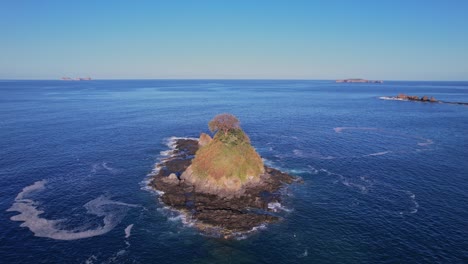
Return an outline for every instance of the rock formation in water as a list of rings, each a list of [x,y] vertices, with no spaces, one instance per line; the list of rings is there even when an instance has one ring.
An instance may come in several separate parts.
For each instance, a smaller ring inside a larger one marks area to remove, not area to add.
[[[403,94],[400,94],[396,96],[397,99],[404,100],[416,101],[429,102],[439,102],[433,97],[428,98],[428,96],[425,96],[421,97]]]
[[[196,187],[198,191],[225,196],[233,196],[241,194],[247,185],[258,184],[260,180],[260,175],[265,172],[263,162],[260,156],[251,145],[248,137],[238,125],[239,121],[234,116],[227,114],[223,114],[215,117],[212,121],[220,124],[215,124],[212,130],[219,131],[215,135],[213,140],[208,140],[202,134],[200,142],[202,146],[197,152],[191,164],[182,175],[183,179]]]
[[[173,155],[158,165],[159,171],[154,177],[151,184],[155,189],[164,192],[160,197],[162,202],[183,213],[203,232],[213,235],[228,237],[247,232],[262,224],[277,221],[281,216],[276,214],[272,204],[277,205],[281,200],[280,189],[287,183],[291,183],[298,180],[297,178],[272,168],[265,167],[260,156],[251,145],[248,137],[240,127],[237,118],[228,114],[223,114],[215,117],[210,123],[210,129],[217,132],[212,139],[208,134],[202,133],[199,140],[191,139],[176,139]]]
[[[410,95],[403,94],[399,94],[396,96],[387,96],[379,97],[380,99],[387,100],[411,101],[416,102],[427,102],[432,103],[451,104],[468,106],[468,102],[453,102],[438,100],[433,97],[431,97],[425,96],[421,97]]]
[[[383,83],[383,81],[381,80],[374,80],[358,79],[340,79],[335,81],[337,82],[335,83]]]

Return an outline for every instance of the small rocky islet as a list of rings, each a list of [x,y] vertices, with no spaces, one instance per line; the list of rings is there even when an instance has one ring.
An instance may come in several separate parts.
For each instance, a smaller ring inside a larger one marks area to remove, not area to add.
[[[403,94],[399,94],[395,97],[394,97],[395,99],[411,101],[415,101],[428,102],[435,103],[440,102],[433,97],[423,96],[422,97],[411,95]]]
[[[238,119],[231,114],[219,114],[209,123],[209,127],[212,132],[216,132],[212,139],[208,134],[201,133],[200,139],[174,138],[172,154],[157,165],[157,171],[150,182],[150,186],[160,192],[160,200],[166,205],[184,214],[194,226],[204,234],[217,237],[230,238],[248,233],[265,224],[279,221],[281,217],[276,211],[276,206],[280,204],[283,196],[281,190],[288,184],[301,181],[301,179],[278,170],[264,165],[262,159],[251,145],[248,137],[240,127]]]
[[[334,82],[339,83],[378,83],[380,84],[384,82],[381,80],[370,80],[358,78],[352,78],[350,79],[339,79]]]
[[[437,99],[433,97],[429,97],[425,95],[420,97],[419,96],[403,94],[399,94],[396,96],[384,96],[379,98],[381,99],[388,100],[409,101],[417,102],[432,103],[454,104],[459,105],[463,105],[467,106],[468,104],[468,103],[464,102],[453,102],[438,100]]]

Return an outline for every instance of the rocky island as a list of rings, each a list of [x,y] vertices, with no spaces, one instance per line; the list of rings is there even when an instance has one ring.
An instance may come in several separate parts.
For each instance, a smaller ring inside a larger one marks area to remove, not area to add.
[[[399,94],[396,96],[385,96],[379,97],[380,99],[385,100],[389,100],[408,101],[420,102],[439,103],[450,104],[463,105],[467,106],[468,104],[468,103],[464,102],[453,102],[438,100],[435,98],[431,96],[432,97],[424,96],[420,97],[418,96],[403,94]]]
[[[93,79],[90,77],[80,77],[76,78],[66,77],[62,77],[61,80],[66,81],[89,81]]]
[[[249,138],[241,128],[238,120],[235,116],[228,114],[220,114],[209,122],[209,127],[212,132],[216,132],[213,138],[203,132],[199,139],[175,139],[172,155],[157,165],[157,172],[150,183],[152,187],[161,192],[160,198],[163,203],[184,214],[202,233],[218,237],[229,238],[251,231],[264,224],[280,220],[281,216],[275,213],[282,197],[280,190],[284,186],[300,179],[270,167],[265,166],[260,156],[251,145]]]
[[[336,83],[383,83],[383,81],[381,80],[369,80],[356,78],[354,79],[342,79],[336,80]]]
[[[439,102],[433,97],[423,96],[421,97],[409,95],[403,94],[399,94],[394,98],[400,100],[416,101],[429,102],[434,102],[432,103]]]

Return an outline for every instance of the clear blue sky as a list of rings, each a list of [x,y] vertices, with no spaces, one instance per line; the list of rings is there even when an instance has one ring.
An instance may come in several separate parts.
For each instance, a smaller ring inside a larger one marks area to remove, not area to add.
[[[265,1],[243,0],[221,1],[175,1],[129,1],[3,0],[0,6],[0,79],[55,79],[65,76],[77,77],[112,78],[229,78],[328,79],[355,77],[390,80],[468,80],[468,0],[435,0],[383,0]]]

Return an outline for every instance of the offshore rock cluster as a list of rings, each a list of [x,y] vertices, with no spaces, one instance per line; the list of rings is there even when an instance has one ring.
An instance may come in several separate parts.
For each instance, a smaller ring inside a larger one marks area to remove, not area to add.
[[[219,129],[213,140],[209,135],[202,133],[199,140],[195,139],[176,139],[173,145],[172,155],[157,165],[158,171],[150,183],[152,187],[161,192],[160,198],[162,202],[186,215],[193,222],[194,226],[206,234],[227,238],[255,230],[255,228],[264,224],[277,221],[281,219],[272,205],[278,205],[281,201],[282,195],[280,191],[284,185],[299,181],[299,178],[263,165],[263,161],[251,146],[248,138],[236,123],[224,130]]]

